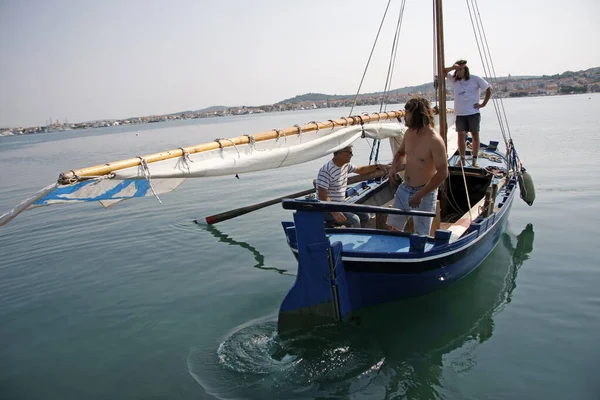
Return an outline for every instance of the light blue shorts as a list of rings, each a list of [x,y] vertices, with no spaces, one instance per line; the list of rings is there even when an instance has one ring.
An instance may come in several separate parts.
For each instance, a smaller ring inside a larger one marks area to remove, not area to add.
[[[398,209],[407,211],[414,210],[432,212],[436,212],[437,189],[427,194],[422,200],[418,208],[413,208],[409,206],[409,200],[419,190],[424,186],[412,187],[403,182],[398,188],[395,195],[392,207]],[[433,219],[432,217],[415,217],[413,219],[416,234],[429,235]],[[389,214],[387,218],[387,224],[401,231],[403,230],[406,223],[410,217],[405,215]]]

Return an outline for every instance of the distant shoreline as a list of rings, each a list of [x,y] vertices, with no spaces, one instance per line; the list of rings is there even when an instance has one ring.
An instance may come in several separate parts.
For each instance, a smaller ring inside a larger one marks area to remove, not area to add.
[[[144,124],[169,121],[267,113],[285,111],[294,111],[329,108],[349,107],[354,105],[354,96],[346,95],[329,95],[318,93],[307,93],[271,105],[231,107],[219,107],[215,106],[195,111],[186,111],[170,114],[135,117],[123,119],[108,119],[78,123],[71,123],[58,121],[45,126],[0,128],[0,137],[98,128],[114,126]],[[600,92],[600,66],[586,70],[574,72],[568,71],[559,75],[535,77],[509,77],[496,80],[493,86],[496,97],[503,98],[549,96],[594,93]],[[421,85],[392,90],[385,95],[385,104],[402,104],[415,94],[423,96],[433,100],[436,94],[433,85],[430,83]],[[375,105],[381,104],[384,96],[383,92],[359,95],[356,106]]]

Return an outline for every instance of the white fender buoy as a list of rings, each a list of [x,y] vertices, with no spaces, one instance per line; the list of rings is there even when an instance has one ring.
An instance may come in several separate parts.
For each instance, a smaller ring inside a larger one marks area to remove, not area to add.
[[[532,205],[535,199],[535,190],[533,180],[530,174],[526,170],[524,167],[518,174],[518,180],[520,191],[520,197],[530,206]]]

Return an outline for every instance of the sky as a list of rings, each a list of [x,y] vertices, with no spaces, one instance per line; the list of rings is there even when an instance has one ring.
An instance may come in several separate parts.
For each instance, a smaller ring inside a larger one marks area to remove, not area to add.
[[[241,106],[272,104],[303,93],[350,94],[356,93],[388,0],[117,0],[0,0],[0,128],[45,125],[50,118],[72,123],[104,119],[118,119],[200,109],[214,105]],[[477,3],[496,76],[517,75],[550,75],[600,66],[600,2],[596,0],[481,0]],[[407,0],[391,89],[431,82],[434,74],[431,0]],[[472,74],[484,75],[465,0],[444,0],[445,55],[448,66],[457,59],[467,59]],[[400,0],[393,0],[361,92],[383,91]]]

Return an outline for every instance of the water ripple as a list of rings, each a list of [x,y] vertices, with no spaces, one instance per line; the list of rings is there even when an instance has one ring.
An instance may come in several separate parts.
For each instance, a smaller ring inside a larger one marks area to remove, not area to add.
[[[223,340],[215,354],[208,349],[193,349],[188,358],[188,368],[190,373],[205,390],[212,395],[222,399],[235,398],[274,398],[299,398],[325,396],[332,398],[343,398],[352,393],[362,390],[372,382],[386,362],[381,349],[366,337],[339,327],[322,328],[291,338],[282,339],[277,335],[275,321],[253,323],[237,329]]]

